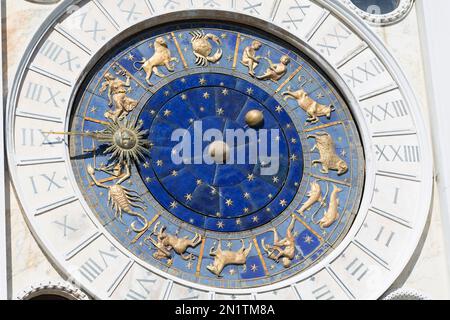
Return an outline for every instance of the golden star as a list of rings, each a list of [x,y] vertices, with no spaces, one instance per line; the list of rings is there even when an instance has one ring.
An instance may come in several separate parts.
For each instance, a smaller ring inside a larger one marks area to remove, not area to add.
[[[221,221],[220,220],[217,224],[217,226],[219,229],[223,229],[224,227],[224,223]]]
[[[178,206],[178,204],[174,201],[175,202],[171,202],[170,205],[171,209],[176,209]]]
[[[254,174],[249,174],[247,177],[248,181],[253,181],[255,177],[254,178]]]
[[[233,203],[232,199],[227,199],[226,201],[226,205],[229,207],[233,205]]]
[[[281,113],[283,110],[284,109],[280,106],[277,106],[275,110],[277,113]]]
[[[165,110],[164,112],[164,116],[168,117],[169,116],[170,116],[172,112],[169,110]]]
[[[161,160],[157,160],[156,163],[158,167],[162,167],[163,165],[163,161]]]
[[[177,177],[178,176],[178,172],[179,171],[173,170],[171,174],[173,175],[171,176]]]
[[[283,207],[286,207],[287,205],[287,201],[283,199],[283,200],[280,201],[280,205]]]
[[[199,81],[199,82],[201,85],[205,85],[207,81],[206,80],[206,79],[202,77]]]
[[[203,98],[205,99],[209,99],[210,95],[208,92],[206,92],[203,94]]]
[[[278,183],[279,182],[279,178],[277,177],[273,177],[272,179],[273,183]]]
[[[191,201],[192,199],[193,198],[191,194],[186,194],[185,197],[186,201]]]
[[[227,96],[229,94],[229,90],[225,88],[225,89],[222,90],[222,94],[225,96]]]
[[[250,199],[251,195],[247,192],[244,193],[244,198],[246,199]]]

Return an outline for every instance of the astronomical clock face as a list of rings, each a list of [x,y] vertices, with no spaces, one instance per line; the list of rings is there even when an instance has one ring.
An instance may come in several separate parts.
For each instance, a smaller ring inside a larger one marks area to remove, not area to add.
[[[291,299],[378,298],[400,273],[413,252],[424,225],[429,204],[431,176],[427,140],[422,131],[421,118],[407,85],[395,65],[369,33],[355,31],[365,28],[343,14],[340,5],[319,1],[246,1],[246,5],[230,1],[193,1],[185,7],[177,1],[141,1],[126,9],[123,2],[79,2],[75,8],[60,7],[31,46],[20,68],[9,106],[10,158],[13,178],[29,222],[38,240],[64,272],[96,297],[141,299],[224,298]]]

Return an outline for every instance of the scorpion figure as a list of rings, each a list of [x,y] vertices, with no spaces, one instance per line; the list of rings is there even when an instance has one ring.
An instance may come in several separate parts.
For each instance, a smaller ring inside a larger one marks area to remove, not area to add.
[[[88,166],[87,171],[95,185],[101,188],[108,189],[108,203],[111,204],[113,210],[115,210],[115,217],[119,219],[123,224],[122,213],[124,212],[130,215],[138,218],[143,226],[142,228],[137,228],[135,220],[131,225],[131,229],[137,233],[143,232],[146,228],[148,223],[147,219],[142,215],[133,211],[133,208],[138,208],[144,211],[147,209],[143,207],[144,203],[136,191],[125,188],[121,184],[131,177],[131,173],[130,166],[127,164],[119,163],[117,167],[121,167],[118,169],[116,168],[114,176],[120,177],[116,183],[112,185],[105,185],[102,181],[98,181],[95,176],[95,170],[92,166]],[[118,174],[124,166],[125,166],[126,171],[124,175]]]
[[[212,45],[209,40],[214,41],[217,45],[221,45],[221,41],[220,38],[213,34],[205,34],[202,30],[197,30],[190,33],[192,37],[191,41],[194,55],[196,56],[196,63],[198,66],[207,67],[211,61],[211,63],[216,63],[222,58],[223,52],[221,48],[218,49],[216,53],[212,56],[210,56],[213,49]]]

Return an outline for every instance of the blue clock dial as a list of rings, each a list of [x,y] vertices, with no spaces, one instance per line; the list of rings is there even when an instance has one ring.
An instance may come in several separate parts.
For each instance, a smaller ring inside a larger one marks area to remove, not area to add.
[[[364,157],[359,133],[348,106],[337,88],[310,58],[281,40],[258,31],[234,25],[196,22],[149,30],[124,42],[102,58],[87,77],[79,93],[72,116],[70,148],[74,172],[86,201],[101,223],[124,247],[145,262],[167,273],[188,281],[212,287],[239,289],[267,285],[298,274],[323,259],[345,236],[357,214],[364,181]]]

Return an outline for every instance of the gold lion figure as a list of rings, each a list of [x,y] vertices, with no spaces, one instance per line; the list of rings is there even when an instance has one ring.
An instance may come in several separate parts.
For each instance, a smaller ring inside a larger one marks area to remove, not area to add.
[[[110,107],[114,106],[115,110],[109,110],[104,114],[105,118],[109,119],[115,122],[124,118],[131,112],[132,112],[139,102],[127,96],[128,90],[130,87],[130,78],[128,75],[125,82],[115,77],[111,73],[107,73],[103,76],[105,80],[102,85],[99,92],[102,94],[108,89],[108,95],[109,101],[108,103]]]
[[[172,62],[178,63],[178,58],[172,57],[166,41],[163,37],[159,37],[155,40],[154,45],[155,51],[153,55],[150,59],[143,58],[143,60],[138,62],[134,62],[134,67],[138,72],[143,70],[146,74],[146,81],[149,86],[153,86],[153,84],[149,81],[153,74],[156,74],[158,77],[163,78],[167,76],[161,73],[160,74],[158,67],[165,66],[169,72],[174,72],[175,67]],[[141,64],[141,67],[137,67],[137,64]]]
[[[281,240],[275,227],[272,231],[274,235],[274,240],[272,245],[266,244],[263,238],[262,242],[262,246],[268,257],[278,263],[281,260],[283,266],[286,268],[290,267],[291,263],[295,256],[295,237],[293,231],[295,224],[295,218],[292,219],[288,227],[286,237]]]

